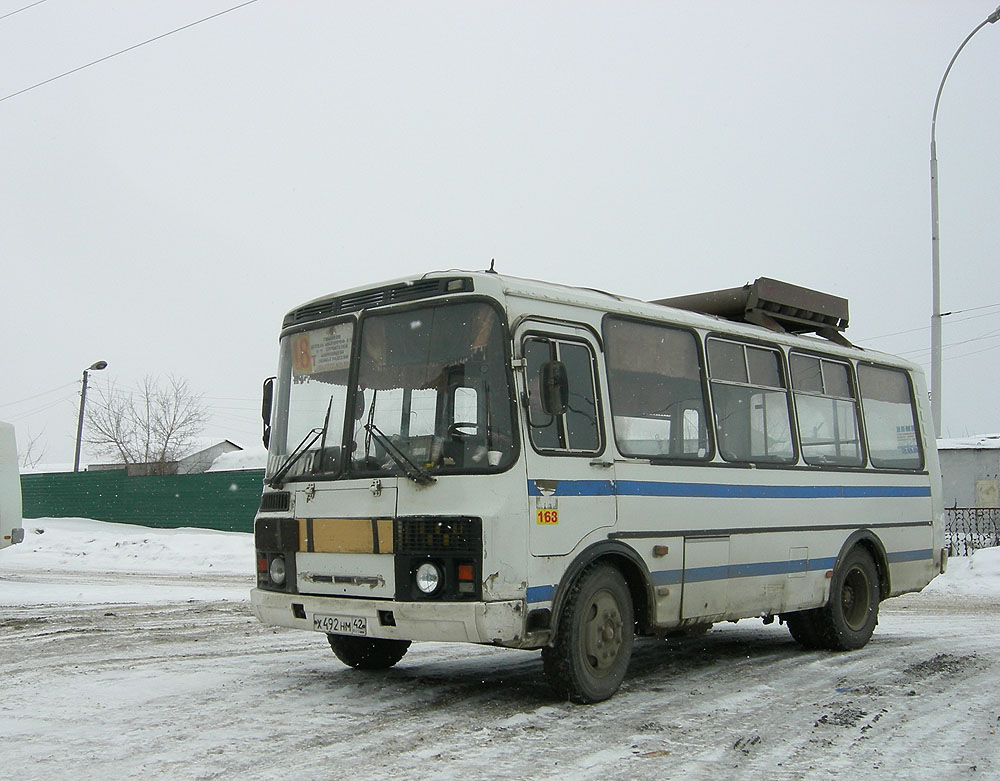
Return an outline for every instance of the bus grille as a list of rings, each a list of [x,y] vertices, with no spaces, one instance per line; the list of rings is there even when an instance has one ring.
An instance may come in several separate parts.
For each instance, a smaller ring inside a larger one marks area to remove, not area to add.
[[[264,493],[261,498],[260,507],[260,512],[285,512],[289,510],[290,506],[290,492],[284,491],[280,492],[274,492]]]
[[[479,554],[482,543],[482,524],[480,519],[464,517],[437,517],[433,518],[399,518],[396,523],[396,552],[408,554],[435,554],[456,553]]]

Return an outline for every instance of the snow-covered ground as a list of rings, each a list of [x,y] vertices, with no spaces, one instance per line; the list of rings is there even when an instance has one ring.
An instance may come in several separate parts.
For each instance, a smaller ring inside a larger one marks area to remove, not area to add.
[[[434,778],[835,779],[851,774],[871,778],[1000,778],[1000,647],[995,639],[1000,615],[1000,549],[981,551],[970,559],[952,559],[948,572],[921,593],[886,601],[874,639],[864,649],[846,654],[802,651],[781,626],[752,620],[720,626],[695,639],[638,642],[629,676],[613,700],[590,707],[560,702],[545,685],[538,654],[474,646],[418,644],[393,670],[365,674],[339,665],[320,634],[263,628],[248,613],[247,594],[254,578],[251,535],[185,529],[159,530],[77,519],[25,520],[25,543],[0,552],[0,779],[160,777],[164,778]]]

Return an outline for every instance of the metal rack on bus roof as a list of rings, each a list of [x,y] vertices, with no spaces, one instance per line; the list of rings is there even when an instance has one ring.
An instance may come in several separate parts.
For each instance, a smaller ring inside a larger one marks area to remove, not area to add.
[[[814,333],[842,346],[853,347],[843,334],[849,323],[847,299],[765,277],[761,277],[741,287],[655,300],[650,303],[721,317],[731,321],[749,323],[765,327],[773,331],[797,334]]]

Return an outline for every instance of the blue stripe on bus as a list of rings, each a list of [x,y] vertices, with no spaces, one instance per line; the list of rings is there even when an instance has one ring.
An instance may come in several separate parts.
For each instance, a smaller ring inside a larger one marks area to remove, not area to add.
[[[553,491],[541,492],[535,480],[528,480],[528,496],[580,497],[603,496],[624,496],[722,498],[744,499],[750,498],[794,499],[847,498],[901,498],[930,496],[930,486],[870,486],[850,485],[828,486],[791,486],[637,481],[623,480],[618,481],[600,480],[551,480],[556,484]]]
[[[615,494],[615,482],[606,480],[568,480],[550,481],[558,483],[554,493],[547,492],[543,494],[538,488],[534,480],[528,480],[528,490],[529,496],[540,496],[544,495],[585,497],[596,496],[611,496]]]
[[[892,553],[888,553],[887,556],[889,563],[898,563],[933,558],[933,551],[929,549],[925,550],[917,550]]]
[[[740,578],[801,573],[808,571],[824,571],[832,569],[836,562],[836,557],[815,559],[723,565],[688,569],[686,573],[680,569],[650,572],[650,580],[654,586],[680,586],[683,582],[694,583]],[[931,559],[933,554],[931,549],[887,553],[889,563],[895,563]],[[554,585],[528,587],[526,597],[528,603],[550,602],[557,590]]]

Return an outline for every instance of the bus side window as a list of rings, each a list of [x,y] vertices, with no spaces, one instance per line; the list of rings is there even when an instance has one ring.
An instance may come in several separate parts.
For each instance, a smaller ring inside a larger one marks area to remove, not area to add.
[[[904,371],[880,366],[861,364],[857,368],[871,463],[877,468],[890,468],[920,470],[923,466],[923,455],[919,442],[917,421],[909,379]]]
[[[815,356],[792,353],[789,359],[794,399],[797,413],[799,437],[805,462],[812,464],[861,465],[863,460],[859,432],[857,402],[853,391],[849,364]]]
[[[619,451],[626,456],[693,460],[711,458],[711,453],[697,339],[694,333],[681,328],[608,317],[604,323],[609,390],[615,436]]]
[[[796,459],[792,442],[788,396],[779,350],[713,338],[707,342],[712,395],[719,452],[725,460],[736,462],[756,462],[789,463]]]
[[[526,361],[526,374],[528,390],[528,418],[531,441],[537,450],[562,450],[578,452],[599,452],[601,444],[592,353],[587,344],[565,340],[529,336],[523,342],[522,353]],[[554,415],[545,412],[542,405],[540,383],[542,366],[549,361],[561,361],[565,366],[569,391],[568,407],[564,414]]]

